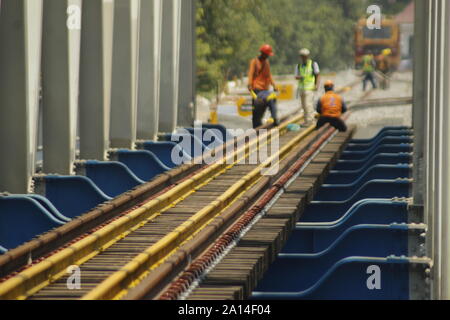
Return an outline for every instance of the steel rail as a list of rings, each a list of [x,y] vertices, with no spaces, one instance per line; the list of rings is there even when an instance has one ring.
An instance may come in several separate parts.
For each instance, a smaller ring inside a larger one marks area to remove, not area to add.
[[[174,277],[186,267],[191,270],[192,265],[190,260],[198,258],[202,251],[209,247],[217,247],[217,242],[212,242],[224,235],[231,240],[226,230],[240,217],[242,212],[244,212],[260,198],[263,193],[272,186],[275,181],[294,165],[299,158],[318,140],[323,133],[324,129],[320,129],[312,134],[298,146],[286,157],[280,163],[280,169],[278,175],[268,178],[262,179],[250,189],[246,193],[244,199],[240,199],[239,203],[217,216],[214,221],[191,240],[181,247],[175,256],[169,259],[153,271],[140,283],[136,286],[130,289],[123,298],[127,300],[135,300],[156,297],[165,285],[166,287]],[[186,277],[190,279],[194,278],[197,273],[188,271]],[[206,261],[203,256],[197,260]]]
[[[221,161],[207,167],[196,175],[187,179],[165,193],[149,201],[140,207],[130,212],[66,248],[59,252],[29,268],[0,284],[0,298],[5,299],[23,299],[41,289],[65,274],[65,270],[68,266],[82,264],[123,237],[125,234],[144,221],[158,216],[162,210],[169,207],[174,203],[190,193],[209,179],[220,173],[228,166],[227,161]],[[234,159],[236,155],[244,153],[246,157],[253,145],[257,145],[260,140],[271,137],[272,131],[264,133],[254,140],[227,156],[227,159],[233,158],[235,165],[239,160]],[[299,121],[301,117],[299,116],[291,120],[284,123],[280,126],[280,130],[285,130],[288,124],[294,122]]]
[[[129,285],[138,278],[143,276],[144,272],[155,267],[161,263],[175,250],[187,240],[196,233],[200,231],[217,215],[226,208],[262,176],[264,170],[272,164],[275,159],[283,159],[293,148],[315,130],[315,126],[311,126],[306,130],[295,137],[279,151],[271,156],[260,165],[235,183],[214,201],[197,213],[187,221],[136,257],[125,266],[105,280],[93,290],[82,298],[84,300],[95,300],[114,299],[125,287]]]
[[[54,251],[69,244],[74,240],[93,229],[118,216],[129,209],[161,194],[208,166],[203,163],[199,164],[195,159],[190,163],[184,164],[169,171],[159,175],[149,182],[139,186],[111,200],[101,204],[90,211],[76,218],[64,225],[51,230],[20,246],[7,252],[0,256],[0,277],[10,277],[11,273],[20,271],[38,262],[44,257],[54,254]],[[244,137],[236,137],[231,141],[229,141],[221,146],[215,148],[213,152],[224,151],[232,144],[239,143]],[[288,121],[292,117],[296,117],[296,111],[281,118],[282,122]],[[258,130],[274,128],[272,124],[266,124],[256,129]],[[40,179],[39,175],[34,179]]]
[[[324,145],[337,131],[326,124],[321,130],[321,135],[294,164],[293,163],[285,173],[268,189],[256,203],[241,216],[239,220],[232,225],[220,238],[216,240],[209,250],[196,259],[191,266],[172,282],[164,292],[160,294],[159,299],[166,300],[173,300],[178,299],[187,288],[213,264],[217,257],[224,253],[228,247],[240,237],[245,229],[251,225],[257,217],[274,199],[288,185],[290,181],[317,153]],[[145,297],[145,293],[141,289],[129,295],[127,299],[132,299]],[[348,119],[350,112],[343,118]]]

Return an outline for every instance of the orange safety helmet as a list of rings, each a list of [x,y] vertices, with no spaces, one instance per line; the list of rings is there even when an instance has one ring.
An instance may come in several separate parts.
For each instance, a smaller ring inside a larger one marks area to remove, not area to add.
[[[273,56],[274,55],[273,51],[272,46],[271,46],[268,44],[264,44],[262,47],[261,45],[260,52],[265,54],[269,56]]]
[[[334,82],[332,80],[328,80],[324,83],[324,87],[327,88],[333,88],[334,86]]]

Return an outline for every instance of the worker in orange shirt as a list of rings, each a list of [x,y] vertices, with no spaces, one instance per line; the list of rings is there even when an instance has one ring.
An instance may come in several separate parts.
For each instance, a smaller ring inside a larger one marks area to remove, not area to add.
[[[274,55],[272,47],[266,43],[260,49],[260,56],[251,60],[248,75],[248,90],[253,92],[258,96],[267,94],[271,84],[275,91],[278,91],[272,77],[270,69],[269,57]],[[266,104],[255,103],[253,98],[253,116],[252,120],[254,129],[262,125],[262,118],[266,110],[267,106],[270,108],[271,115],[274,120],[275,125],[278,125],[276,100],[272,100],[270,103]]]
[[[328,123],[332,126],[342,132],[348,131],[345,122],[341,119],[341,115],[347,111],[347,107],[342,97],[334,92],[334,83],[330,80],[326,81],[324,86],[325,90],[325,94],[320,98],[317,104],[316,110],[320,115],[317,124],[317,130],[323,126]]]

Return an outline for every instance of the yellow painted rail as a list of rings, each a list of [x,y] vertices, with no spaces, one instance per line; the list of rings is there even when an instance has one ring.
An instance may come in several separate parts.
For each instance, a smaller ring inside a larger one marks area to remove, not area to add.
[[[0,284],[0,299],[25,299],[66,274],[66,269],[72,265],[81,265],[125,236],[139,224],[154,218],[176,201],[190,193],[208,180],[219,174],[229,166],[230,161],[218,161],[190,178],[177,185],[165,193],[103,227],[99,230],[44,260],[30,267],[11,278]],[[256,139],[234,151],[224,159],[232,159],[231,163],[238,163],[241,159],[236,159],[242,154],[247,155],[253,146],[257,146],[262,139],[269,140],[274,131],[266,131]],[[300,121],[303,116],[298,116],[284,123],[278,128],[281,132],[285,131],[288,124]],[[193,228],[192,224],[187,225],[183,224],[183,228]]]
[[[167,258],[182,242],[206,226],[205,223],[209,221],[235,200],[242,192],[261,177],[263,171],[271,165],[275,159],[281,160],[297,145],[311,133],[316,127],[312,126],[294,138],[280,150],[271,156],[260,165],[245,176],[240,179],[219,197],[173,231],[169,233],[155,244],[151,246],[118,271],[113,274],[93,290],[83,297],[83,300],[99,300],[114,299],[122,290],[128,286],[143,273],[150,269],[155,265],[159,265],[163,259]]]

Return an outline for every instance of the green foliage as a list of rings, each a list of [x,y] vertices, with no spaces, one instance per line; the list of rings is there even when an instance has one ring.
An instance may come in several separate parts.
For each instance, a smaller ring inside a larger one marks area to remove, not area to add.
[[[298,59],[299,48],[307,47],[311,50],[313,59],[319,62],[322,68],[337,70],[353,65],[353,37],[354,25],[360,17],[365,15],[368,2],[363,0],[197,0],[197,43],[198,89],[203,92],[209,92],[236,76],[241,76],[247,72],[249,61],[258,54],[259,47],[264,43],[269,43],[274,47],[275,55],[271,60],[273,74],[291,74]],[[395,13],[402,9],[409,0],[373,0],[374,4],[379,4],[386,8],[393,9],[389,13]]]
[[[382,10],[383,14],[390,15],[395,15],[401,12],[411,1],[412,0],[373,0],[372,3],[380,6]]]

